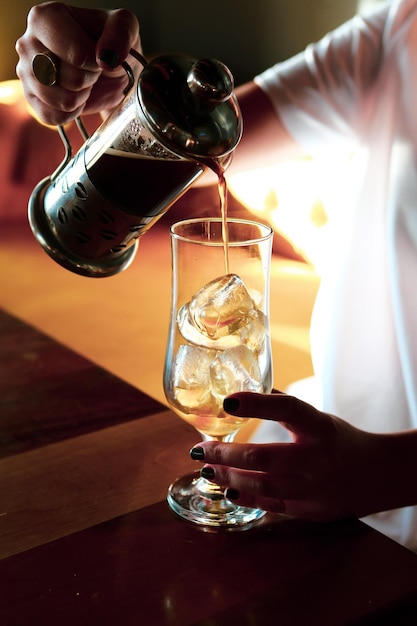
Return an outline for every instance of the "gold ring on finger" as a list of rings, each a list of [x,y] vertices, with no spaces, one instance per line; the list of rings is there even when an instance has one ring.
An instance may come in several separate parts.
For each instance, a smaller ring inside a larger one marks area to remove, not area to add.
[[[32,60],[32,67],[33,73],[36,78],[42,85],[49,86],[57,85],[58,79],[58,60],[50,51],[44,51],[35,55]]]

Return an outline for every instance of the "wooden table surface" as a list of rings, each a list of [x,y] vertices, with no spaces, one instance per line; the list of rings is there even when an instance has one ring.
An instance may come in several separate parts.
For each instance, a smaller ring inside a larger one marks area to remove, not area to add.
[[[176,625],[229,625],[332,626],[359,624],[389,624],[393,626],[417,624],[417,556],[356,520],[326,525],[306,524],[270,514],[256,527],[244,532],[205,532],[177,518],[166,505],[165,493],[172,478],[197,466],[189,459],[188,450],[199,437],[192,429],[154,399],[13,316],[0,311],[0,625],[38,626]]]

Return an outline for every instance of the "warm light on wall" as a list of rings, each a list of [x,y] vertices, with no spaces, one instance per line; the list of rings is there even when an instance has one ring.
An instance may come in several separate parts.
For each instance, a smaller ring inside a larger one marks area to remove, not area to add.
[[[46,126],[39,118],[34,110],[27,102],[24,96],[21,81],[17,79],[14,79],[0,82],[0,105],[4,105],[13,106],[17,113],[19,114],[23,112],[26,116],[28,113],[37,120],[37,122]],[[47,126],[50,128],[57,128],[52,126]]]
[[[301,254],[314,265],[315,269],[319,272],[325,254],[329,215],[326,202],[329,195],[335,193],[332,187],[337,179],[341,164],[338,158],[323,162],[308,158],[280,163],[270,167],[231,176],[228,181],[230,192],[249,210],[268,223],[278,232],[288,239]]]
[[[17,80],[11,80],[0,82],[0,104],[11,105],[18,105],[22,103],[23,92],[22,87],[20,81],[16,79]]]

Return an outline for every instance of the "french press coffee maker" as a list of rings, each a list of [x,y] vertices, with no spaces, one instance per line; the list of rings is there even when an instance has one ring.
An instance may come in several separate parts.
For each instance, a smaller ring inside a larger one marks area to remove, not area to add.
[[[184,55],[162,55],[148,62],[137,51],[131,50],[131,54],[144,66],[136,81],[129,64],[123,64],[129,79],[124,99],[105,122],[89,138],[81,119],[75,120],[86,142],[74,157],[63,126],[58,129],[67,151],[64,160],[55,172],[36,186],[29,200],[29,222],[35,236],[45,251],[63,267],[84,276],[99,277],[114,275],[127,267],[135,256],[139,238],[155,223],[207,168],[216,164],[225,169],[241,136],[242,128],[240,111],[233,90],[233,79],[229,70],[220,61],[195,59]]]

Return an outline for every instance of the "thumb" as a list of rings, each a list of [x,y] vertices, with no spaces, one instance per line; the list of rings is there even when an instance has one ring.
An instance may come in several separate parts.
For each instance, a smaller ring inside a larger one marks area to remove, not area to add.
[[[125,60],[131,48],[141,49],[139,34],[139,24],[135,15],[127,9],[117,9],[113,10],[84,8],[69,6],[65,6],[66,15],[70,16],[67,26],[77,33],[76,42],[81,37],[87,38],[96,43],[95,53],[96,57],[95,62],[103,69],[113,69]],[[61,11],[56,11],[54,17],[56,25],[66,17]]]
[[[132,47],[140,53],[141,47],[139,33],[139,24],[137,19],[134,14],[125,9],[116,9],[109,12],[102,32],[97,44],[96,51],[98,64],[105,69],[109,67],[114,68],[124,61],[127,57]]]

